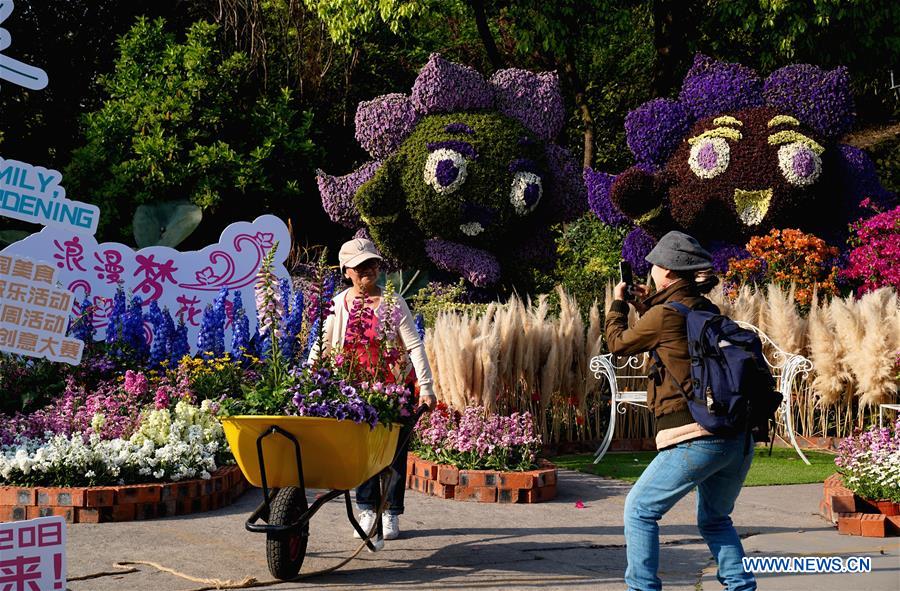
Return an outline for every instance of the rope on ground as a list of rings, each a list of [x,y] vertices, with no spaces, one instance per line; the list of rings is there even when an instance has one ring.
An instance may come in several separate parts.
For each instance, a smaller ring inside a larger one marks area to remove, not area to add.
[[[66,579],[70,581],[85,580],[109,576],[140,572],[140,569],[134,568],[130,565],[144,565],[172,575],[204,586],[187,591],[216,591],[226,589],[241,589],[274,585],[292,582],[316,576],[320,576],[334,572],[347,564],[357,557],[366,546],[366,540],[363,540],[354,552],[348,557],[337,564],[328,568],[301,574],[289,580],[272,579],[267,581],[260,581],[253,577],[246,577],[241,580],[225,580],[196,577],[187,574],[151,561],[119,561],[112,565],[120,571],[108,571]],[[391,478],[382,478],[381,486],[382,500],[370,530],[367,534],[370,538],[375,532],[387,505],[387,491]]]

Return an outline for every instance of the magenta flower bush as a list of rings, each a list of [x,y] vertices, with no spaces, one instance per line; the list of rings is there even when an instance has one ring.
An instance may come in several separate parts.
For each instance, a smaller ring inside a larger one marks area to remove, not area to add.
[[[863,498],[874,500],[889,500],[900,503],[900,418],[891,426],[883,428],[873,427],[867,431],[845,438],[839,446],[839,455],[834,461],[842,475],[846,487]]]
[[[509,416],[487,414],[483,407],[468,406],[462,414],[454,412],[441,403],[435,410],[421,418],[415,428],[413,450],[423,459],[456,466],[462,469],[491,469],[503,471],[520,471],[534,468],[536,456],[541,446],[541,437],[536,433],[531,413],[514,413]]]
[[[900,292],[900,216],[900,205],[891,210],[882,212],[853,224],[850,242],[854,247],[849,254],[849,265],[841,274],[846,278],[858,284],[857,293],[859,295],[884,287],[891,287]],[[871,201],[867,199],[862,202],[866,205],[871,205]]]
[[[78,433],[86,438],[96,432],[103,440],[130,436],[140,423],[140,412],[135,412],[148,402],[145,376],[129,370],[129,379],[124,384],[116,380],[105,381],[91,388],[78,384],[70,377],[63,395],[48,406],[29,414],[0,415],[0,445],[11,445],[18,439],[39,439],[47,434],[71,436]]]

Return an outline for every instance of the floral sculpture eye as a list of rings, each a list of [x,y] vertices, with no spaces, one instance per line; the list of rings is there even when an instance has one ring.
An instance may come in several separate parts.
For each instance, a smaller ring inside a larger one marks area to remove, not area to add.
[[[794,142],[781,146],[778,150],[778,163],[783,175],[789,183],[799,186],[806,186],[815,182],[820,176],[822,169],[822,161],[820,155],[811,147],[803,142]]]
[[[704,179],[710,179],[716,177],[727,169],[730,159],[730,148],[726,140],[720,137],[704,138],[694,143],[690,151],[688,163],[695,175]]]
[[[451,194],[463,185],[467,176],[467,161],[464,155],[455,150],[447,148],[440,148],[431,152],[425,164],[423,175],[424,181],[432,187],[438,194]]]
[[[521,171],[516,173],[513,179],[510,194],[510,201],[514,207],[517,214],[521,215],[525,215],[533,211],[537,206],[540,201],[543,191],[542,180],[538,175],[532,172]]]

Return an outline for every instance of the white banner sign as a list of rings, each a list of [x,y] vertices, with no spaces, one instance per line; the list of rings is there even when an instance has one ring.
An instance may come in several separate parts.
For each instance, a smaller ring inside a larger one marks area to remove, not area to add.
[[[26,64],[0,53],[0,79],[34,90],[39,90],[47,86],[48,78],[45,71],[32,65]],[[14,4],[12,0],[0,0],[0,25],[10,16],[14,9]],[[0,52],[10,47],[12,40],[11,36],[5,28],[0,28]]]
[[[8,523],[0,523],[0,591],[64,591],[66,587],[67,562],[66,557],[66,524],[62,517],[55,516]]]
[[[117,285],[123,284],[129,300],[133,294],[142,298],[144,307],[155,301],[161,309],[167,308],[176,320],[182,318],[188,329],[188,340],[194,353],[205,306],[212,304],[221,287],[227,287],[231,294],[240,290],[252,333],[256,324],[254,286],[262,258],[278,242],[278,248],[274,256],[274,274],[279,277],[290,278],[284,264],[289,253],[291,240],[286,225],[276,216],[264,215],[251,222],[240,222],[229,225],[223,232],[219,241],[198,251],[180,252],[172,248],[156,246],[135,251],[130,247],[117,243],[97,243],[95,237],[57,227],[46,227],[41,231],[7,247],[0,254],[16,255],[52,261],[58,271],[58,281],[76,297],[72,312],[78,315],[85,297],[93,307],[93,325],[97,329],[96,340],[103,340]],[[227,330],[231,324],[231,296],[226,304]]]
[[[96,205],[69,200],[65,198],[66,193],[61,184],[62,175],[57,171],[15,160],[0,158],[0,215],[24,221],[94,234],[99,220],[99,209]]]

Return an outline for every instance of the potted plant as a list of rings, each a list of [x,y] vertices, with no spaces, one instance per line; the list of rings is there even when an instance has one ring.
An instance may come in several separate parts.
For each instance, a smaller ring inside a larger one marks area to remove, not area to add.
[[[846,438],[839,444],[839,456],[834,460],[848,489],[877,507],[880,512],[886,515],[900,515],[900,418],[893,425],[884,428],[874,427]]]

